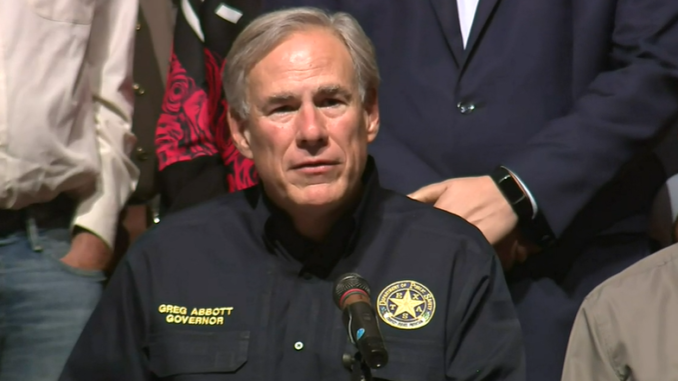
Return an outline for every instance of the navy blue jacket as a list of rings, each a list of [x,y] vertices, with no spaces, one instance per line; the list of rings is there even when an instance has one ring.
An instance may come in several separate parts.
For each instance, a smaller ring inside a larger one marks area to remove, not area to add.
[[[361,204],[339,219],[323,243],[313,243],[298,235],[285,215],[261,194],[261,187],[253,187],[174,214],[137,242],[116,272],[75,347],[59,380],[63,381],[242,380],[312,380],[341,381],[350,379],[350,373],[342,366],[342,355],[355,353],[332,297],[333,281],[342,274],[355,271],[369,281],[381,331],[390,358],[386,366],[373,372],[375,379],[394,380],[524,381],[525,369],[521,330],[497,257],[480,232],[462,219],[381,188],[374,170],[368,168]]]

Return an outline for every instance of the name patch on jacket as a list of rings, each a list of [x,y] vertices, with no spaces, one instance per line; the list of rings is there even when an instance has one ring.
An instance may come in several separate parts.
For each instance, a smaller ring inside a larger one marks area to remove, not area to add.
[[[224,316],[230,316],[233,310],[233,307],[195,308],[190,309],[184,306],[180,306],[167,304],[161,304],[158,309],[159,313],[165,314],[165,322],[172,324],[203,325],[224,325]]]

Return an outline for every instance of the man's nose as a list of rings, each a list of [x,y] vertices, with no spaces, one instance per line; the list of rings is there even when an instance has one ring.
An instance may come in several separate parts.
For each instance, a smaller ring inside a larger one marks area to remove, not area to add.
[[[299,114],[297,129],[297,146],[308,149],[318,149],[326,145],[328,138],[328,132],[326,126],[326,122],[318,109],[312,105],[307,107],[303,107]]]

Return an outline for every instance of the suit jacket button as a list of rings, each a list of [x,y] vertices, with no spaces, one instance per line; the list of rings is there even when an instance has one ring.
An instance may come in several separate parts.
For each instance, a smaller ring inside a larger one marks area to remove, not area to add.
[[[464,103],[460,102],[456,105],[458,109],[461,114],[468,114],[472,113],[475,109],[475,105],[472,103]]]
[[[149,157],[149,155],[147,151],[146,151],[141,147],[137,147],[136,150],[136,158],[140,161],[146,161]]]
[[[138,84],[136,82],[134,85],[133,83],[133,88],[136,94],[138,95],[142,95],[145,93],[145,89]]]

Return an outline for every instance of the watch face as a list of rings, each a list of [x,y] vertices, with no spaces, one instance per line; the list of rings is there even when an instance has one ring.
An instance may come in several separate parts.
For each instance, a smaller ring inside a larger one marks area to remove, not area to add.
[[[510,203],[515,203],[519,201],[524,198],[524,194],[519,186],[516,182],[512,177],[507,175],[506,177],[501,180],[501,186],[504,192],[506,197]]]

